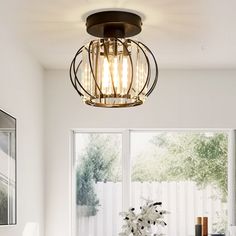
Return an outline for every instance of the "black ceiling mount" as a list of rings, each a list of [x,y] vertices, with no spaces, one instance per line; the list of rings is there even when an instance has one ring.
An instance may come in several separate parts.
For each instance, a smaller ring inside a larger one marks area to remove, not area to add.
[[[123,38],[127,37],[131,37],[140,33],[141,31],[142,22],[141,17],[133,13],[121,11],[103,11],[105,12],[101,12],[95,13],[87,17],[86,24],[88,33],[96,37],[100,37],[101,38],[106,37]]]

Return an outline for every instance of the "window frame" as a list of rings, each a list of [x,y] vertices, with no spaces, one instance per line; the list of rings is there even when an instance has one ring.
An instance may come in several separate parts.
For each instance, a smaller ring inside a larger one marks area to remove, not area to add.
[[[228,136],[228,171],[227,169],[228,177],[228,204],[227,208],[228,212],[228,227],[236,225],[236,159],[236,130],[232,129],[215,129],[195,128],[188,129],[164,128],[160,129],[156,128],[134,128],[130,129],[126,128],[116,128],[112,129],[104,128],[85,128],[81,129],[75,129],[71,130],[70,135],[70,186],[69,192],[70,194],[70,220],[71,224],[70,231],[69,235],[76,236],[76,211],[74,210],[76,205],[76,201],[75,196],[76,196],[75,173],[75,137],[77,133],[118,133],[122,135],[122,209],[125,210],[129,207],[131,199],[131,159],[130,144],[131,132],[225,132]]]

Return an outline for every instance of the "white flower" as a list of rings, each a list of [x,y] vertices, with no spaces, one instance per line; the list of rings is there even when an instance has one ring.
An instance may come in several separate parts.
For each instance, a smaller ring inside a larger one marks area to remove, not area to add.
[[[121,212],[120,214],[125,222],[123,226],[122,227],[122,232],[118,235],[123,236],[131,236],[129,235],[138,236],[150,236],[152,233],[152,226],[156,226],[160,225],[164,227],[166,224],[163,219],[165,214],[170,213],[168,212],[160,209],[162,204],[161,202],[155,202],[150,200],[146,200],[146,204],[144,206],[140,207],[140,211],[139,213],[135,213],[135,209],[134,208],[130,208],[127,212]]]

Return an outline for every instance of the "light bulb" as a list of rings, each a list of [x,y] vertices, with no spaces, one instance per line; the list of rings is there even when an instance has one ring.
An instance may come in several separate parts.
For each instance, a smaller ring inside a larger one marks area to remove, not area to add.
[[[118,58],[116,57],[114,57],[113,64],[113,73],[114,87],[118,88],[119,84],[119,80],[118,75],[119,77],[118,70]]]
[[[122,71],[122,85],[123,89],[127,89],[128,83],[128,59],[125,55],[123,58]]]
[[[107,89],[108,87],[109,89],[109,72],[110,74],[109,69],[109,64],[107,58],[105,57],[103,61],[103,72],[102,81],[103,87]]]
[[[84,85],[85,89],[88,89],[88,83],[89,77],[88,79],[89,68],[87,63],[85,63],[83,72],[82,73],[82,84]]]

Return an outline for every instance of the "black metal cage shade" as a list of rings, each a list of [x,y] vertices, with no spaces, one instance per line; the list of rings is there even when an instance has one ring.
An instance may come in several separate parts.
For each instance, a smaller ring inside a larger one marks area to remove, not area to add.
[[[94,36],[101,37],[101,39],[93,40],[79,49],[73,59],[70,68],[70,78],[73,86],[86,104],[99,107],[129,107],[141,105],[152,92],[157,84],[158,76],[158,68],[156,60],[150,49],[142,43],[128,38],[125,38],[138,34],[141,30],[141,18],[137,15],[132,13],[115,11],[95,13],[89,16],[86,23],[88,32]]]
[[[72,84],[81,97],[82,96],[86,104],[102,107],[127,107],[141,105],[150,94],[156,86],[158,75],[158,67],[154,56],[148,47],[142,43],[129,39],[124,39],[113,38],[107,39],[94,40],[79,49],[74,58],[71,64],[70,71],[70,76]]]

